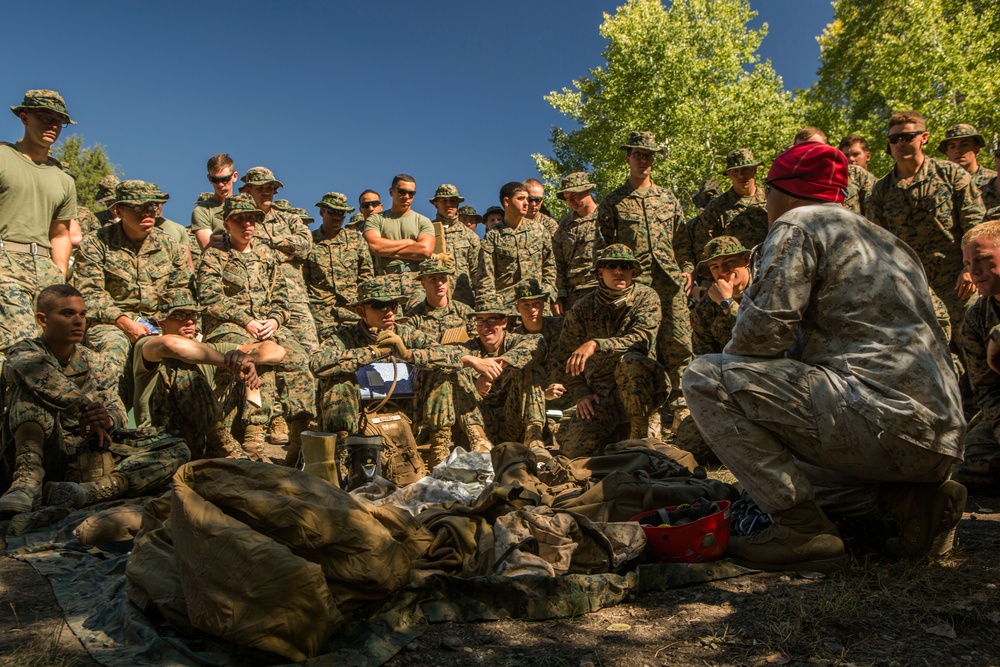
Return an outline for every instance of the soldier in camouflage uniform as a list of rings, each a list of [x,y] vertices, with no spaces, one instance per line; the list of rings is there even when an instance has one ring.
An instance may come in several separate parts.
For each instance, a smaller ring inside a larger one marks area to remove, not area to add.
[[[714,353],[721,353],[730,339],[739,309],[739,301],[744,290],[749,286],[751,279],[749,268],[750,251],[745,248],[735,236],[719,236],[706,243],[702,259],[697,268],[700,277],[710,282],[711,286],[691,311],[693,354],[697,356]]]
[[[867,169],[871,154],[868,148],[867,140],[859,135],[849,135],[840,140],[839,149],[846,156],[849,166],[848,185],[844,203],[845,208],[861,214],[865,207],[865,203],[877,180]]]
[[[365,189],[359,196],[359,209],[363,220],[366,220],[376,213],[382,213],[384,208],[379,193],[370,189]],[[359,231],[363,232],[363,225]]]
[[[919,254],[931,289],[947,306],[951,322],[961,322],[973,289],[962,267],[961,236],[983,220],[984,210],[980,195],[969,174],[957,165],[927,156],[923,151],[928,135],[924,118],[914,111],[893,114],[889,122],[889,149],[897,165],[876,183],[865,207],[864,216],[894,234]]]
[[[308,226],[314,223],[315,219],[311,216],[308,213],[305,209],[297,207],[293,207],[290,212],[298,217],[304,223]]]
[[[406,324],[427,334],[440,343],[443,335],[448,330],[459,329],[468,333],[473,327],[472,307],[451,298],[449,284],[456,271],[451,256],[446,255],[434,255],[420,264],[417,279],[425,291],[425,299],[415,306],[407,308],[405,312]]]
[[[315,414],[315,383],[308,370],[308,357],[295,336],[286,327],[289,317],[288,284],[282,261],[256,230],[257,225],[262,224],[265,216],[250,195],[238,195],[227,198],[223,212],[227,237],[220,248],[209,247],[205,250],[198,274],[199,301],[205,306],[204,329],[206,342],[248,344],[272,339],[286,350],[286,354],[275,379],[283,413],[287,419],[289,432],[286,461],[293,464],[298,458],[301,434]],[[245,427],[243,449],[256,452],[263,443],[265,428],[277,410],[274,388],[265,383],[262,391],[263,405],[245,410],[242,417]],[[226,415],[226,427],[230,427],[234,415]]]
[[[953,468],[953,478],[966,485],[995,488],[1000,481],[1000,371],[1000,358],[997,354],[1000,349],[1000,221],[990,221],[975,227],[964,235],[962,242],[965,263],[980,295],[968,310],[957,337],[980,412],[971,419],[965,441],[965,461]]]
[[[360,213],[354,213],[345,226],[346,229],[357,231],[360,235],[363,231],[365,220],[364,216]]]
[[[688,414],[680,390],[680,376],[691,358],[690,316],[685,296],[692,286],[694,258],[681,207],[673,193],[653,183],[650,176],[653,160],[662,149],[651,132],[632,132],[621,149],[626,152],[630,173],[629,180],[602,200],[598,214],[598,249],[610,244],[621,243],[632,249],[641,266],[636,278],[638,282],[652,287],[659,296],[662,308],[662,319],[655,346],[657,359],[667,371],[672,390],[668,403],[678,423]]]
[[[483,222],[482,216],[479,215],[474,207],[468,205],[458,208],[458,215],[459,221],[463,223],[469,230],[475,233],[477,226]]]
[[[373,264],[367,245],[359,232],[343,227],[344,218],[355,208],[348,206],[346,195],[335,192],[327,192],[317,204],[323,223],[313,234],[313,245],[304,268],[304,273],[310,301],[310,308],[316,325],[319,341],[324,341],[342,325],[357,321],[357,315],[352,305],[356,300],[358,284],[374,276]]]
[[[191,215],[190,230],[194,233],[199,247],[203,250],[209,246],[220,247],[224,236],[224,221],[222,217],[223,206],[227,198],[233,194],[233,186],[238,176],[233,159],[227,154],[217,154],[207,161],[207,177],[213,189],[209,195],[200,197]]]
[[[544,203],[544,185],[538,180],[534,178],[529,178],[522,183],[528,192],[528,207],[525,218],[540,225],[547,231],[550,238],[554,235],[558,227],[558,222],[551,217],[545,214],[542,210]]]
[[[592,271],[597,233],[597,205],[593,198],[593,191],[596,186],[585,172],[573,172],[562,179],[557,197],[565,201],[572,211],[560,222],[552,241],[556,270],[557,301],[553,307],[555,314],[562,315],[570,309],[577,300],[594,290],[597,284]]]
[[[840,142],[838,147],[845,156],[849,165],[856,165],[867,171],[867,167],[871,157],[871,153],[866,139],[859,135],[846,135]]]
[[[155,315],[159,312],[161,295],[191,288],[191,266],[179,244],[155,225],[160,205],[170,197],[154,184],[138,180],[126,180],[118,185],[113,206],[122,220],[84,238],[73,268],[72,282],[83,294],[89,308],[91,322],[87,334],[86,345],[103,356],[118,376],[124,376],[133,344],[144,336],[155,334]]]
[[[169,480],[178,467],[188,461],[189,451],[181,440],[162,440],[145,449],[111,442],[113,435],[126,424],[126,412],[117,394],[118,376],[96,353],[80,345],[86,329],[86,308],[79,290],[64,284],[48,287],[39,294],[37,320],[42,329],[42,337],[24,340],[10,347],[4,371],[5,395],[4,441],[14,451],[5,453],[6,463],[14,462],[13,484],[0,500],[0,516],[35,510],[40,504],[78,507],[127,494],[140,496]],[[110,449],[114,467],[96,480],[72,479],[73,469],[80,470],[79,456]],[[45,501],[41,502],[43,478],[46,482]]]
[[[551,234],[538,234],[539,226],[525,217],[528,205],[528,190],[519,182],[509,182],[501,188],[500,199],[504,209],[504,220],[500,226],[487,232],[482,242],[478,264],[476,293],[479,298],[488,299],[495,295],[507,303],[509,313],[514,301],[514,287],[520,280],[530,277],[537,277],[549,294],[550,300],[555,298],[556,269],[552,253]]]
[[[1000,205],[1000,180],[996,175],[987,181],[981,188],[981,195],[987,215],[989,219],[1000,219],[1000,211],[997,210]],[[992,152],[996,170],[1000,170],[1000,142],[994,145]]]
[[[946,156],[949,162],[956,164],[969,173],[976,188],[981,192],[989,181],[997,176],[997,171],[978,164],[978,156],[980,149],[984,147],[986,142],[974,126],[967,124],[959,124],[949,128],[946,132],[945,139],[938,144],[938,152]]]
[[[755,180],[757,170],[760,164],[749,149],[741,148],[729,153],[726,158],[726,168],[723,174],[733,183],[728,190],[711,201],[702,212],[692,230],[694,257],[701,257],[709,240],[724,235],[737,237],[745,247],[751,248],[762,242],[767,233],[767,220],[764,189],[757,186]]]
[[[10,108],[24,125],[24,136],[15,144],[0,143],[0,242],[0,282],[3,286],[0,301],[0,365],[6,349],[16,341],[36,336],[34,297],[46,286],[64,282],[72,250],[71,221],[76,213],[77,200],[75,182],[62,171],[60,162],[50,156],[50,151],[65,125],[71,123],[63,98],[54,90],[29,90],[21,104]]]
[[[319,426],[322,431],[341,434],[341,439],[359,428],[361,402],[356,374],[362,367],[391,355],[413,364],[422,370],[443,371],[457,370],[458,364],[455,354],[446,355],[439,351],[452,346],[437,346],[435,338],[404,324],[396,324],[394,317],[407,297],[402,293],[400,276],[381,276],[366,281],[358,287],[358,300],[353,304],[360,320],[355,324],[343,327],[323,343],[321,350],[311,358],[311,368],[319,382]],[[452,429],[456,422],[455,404],[448,375],[432,372],[433,380],[418,388],[419,421],[428,431],[427,439],[431,446],[431,467],[446,458],[452,446]]]
[[[478,236],[459,220],[458,207],[464,199],[454,185],[442,184],[437,189],[434,196],[430,201],[437,211],[436,221],[441,222],[444,229],[446,250],[453,260],[452,289],[452,298],[471,307],[475,302],[474,292],[472,282],[478,267],[480,240]]]
[[[486,232],[499,227],[503,224],[504,212],[503,207],[497,206],[490,206],[483,215],[483,222]]]
[[[567,393],[576,410],[571,420],[560,428],[559,440],[562,454],[568,457],[601,455],[604,445],[626,438],[644,438],[648,436],[649,419],[668,398],[669,385],[664,368],[655,359],[656,334],[661,318],[660,299],[653,289],[635,281],[644,268],[629,248],[622,244],[612,244],[599,251],[594,267],[599,283],[596,291],[586,296],[567,314],[560,340],[558,358],[566,358]],[[616,438],[619,425],[630,425],[629,433]]]

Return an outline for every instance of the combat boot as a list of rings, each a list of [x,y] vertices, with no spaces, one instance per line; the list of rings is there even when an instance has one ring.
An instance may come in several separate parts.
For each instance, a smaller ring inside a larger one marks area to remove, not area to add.
[[[660,439],[662,434],[662,417],[659,410],[654,410],[648,419],[648,435],[641,436],[642,438],[649,437]],[[632,439],[637,439],[634,435],[629,438]],[[634,424],[632,429],[634,433]]]
[[[736,563],[745,567],[767,571],[805,571],[832,572],[846,568],[849,562],[845,554],[844,544],[835,527],[825,515],[816,502],[812,500],[772,514],[774,524],[763,531],[746,536],[731,537],[726,552]]]
[[[258,424],[247,424],[245,428],[244,438],[241,447],[251,460],[269,462],[264,449],[265,437],[265,430],[263,426]]]
[[[493,444],[486,435],[483,427],[477,424],[470,424],[467,428],[467,434],[472,451],[479,452],[487,452],[493,449]]]
[[[248,455],[243,449],[239,442],[233,437],[229,430],[220,422],[216,422],[206,435],[209,448],[208,454],[210,458],[248,459]]]
[[[543,424],[539,423],[528,423],[525,427],[525,431],[523,444],[533,452],[538,462],[548,461],[552,459],[551,453],[545,448],[543,438]]]
[[[115,499],[124,495],[129,490],[129,483],[123,474],[116,472],[108,476],[102,477],[96,481],[79,484],[72,482],[53,482],[45,484],[45,495],[44,504],[48,506],[63,507],[78,509],[96,503]]]
[[[34,422],[29,422],[18,427],[14,435],[15,445],[15,464],[12,483],[9,489],[0,499],[0,516],[30,512],[40,499],[44,474],[43,459],[43,451],[44,433],[40,425]]]
[[[303,431],[307,429],[309,421],[308,417],[300,417],[293,420],[289,425],[288,444],[284,461],[285,465],[298,468],[301,462],[301,455],[302,435]]]
[[[451,452],[453,445],[452,436],[450,427],[430,429],[428,440],[429,450],[427,458],[427,467],[432,468],[447,459]]]
[[[629,439],[635,439],[639,440],[647,437],[650,429],[650,417],[646,416],[637,417],[633,416],[630,420],[630,430]]]
[[[883,548],[891,556],[902,559],[914,559],[935,558],[947,553],[952,549],[956,526],[962,517],[967,499],[967,490],[961,483],[950,480],[939,483],[897,483],[885,484],[881,489],[878,502],[881,509],[898,523],[900,533],[899,537],[887,540]]]
[[[282,415],[278,415],[271,420],[269,434],[269,439],[272,444],[277,445],[284,445],[289,442],[290,434],[289,426]]]

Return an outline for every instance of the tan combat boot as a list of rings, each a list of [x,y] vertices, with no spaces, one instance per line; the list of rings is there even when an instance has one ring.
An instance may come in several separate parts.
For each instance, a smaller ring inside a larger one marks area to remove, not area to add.
[[[288,445],[287,446],[284,464],[292,467],[299,468],[301,461],[302,432],[308,428],[309,419],[305,417],[300,417],[293,420],[289,425]]]
[[[737,564],[754,569],[769,571],[806,571],[831,572],[846,568],[849,562],[845,555],[844,544],[835,527],[825,515],[814,499],[772,514],[774,525],[760,532],[748,536],[732,537],[728,544],[727,553]]]
[[[264,447],[265,439],[265,431],[264,426],[256,424],[247,424],[245,428],[244,438],[241,446],[250,459],[263,462],[269,462],[269,459],[266,455]]]
[[[429,433],[428,440],[429,450],[427,460],[427,468],[431,469],[440,463],[446,460],[450,454],[453,446],[452,436],[450,427],[432,429]]]
[[[216,422],[206,436],[209,448],[208,454],[209,458],[218,458],[247,459],[248,455],[243,449],[239,442],[233,437],[229,430],[220,422]]]
[[[43,462],[43,451],[44,433],[40,425],[34,422],[29,422],[18,427],[14,434],[15,446],[15,464],[12,483],[9,489],[0,499],[0,516],[30,512],[41,498],[44,473]]]
[[[649,437],[650,425],[650,417],[646,416],[641,417],[630,417],[630,430],[629,439],[642,439]]]
[[[290,433],[289,426],[282,415],[278,415],[271,420],[269,431],[269,439],[272,444],[277,445],[286,445],[289,441]]]
[[[961,519],[966,505],[967,491],[963,485],[951,479],[940,483],[893,483],[884,485],[881,489],[878,502],[883,511],[895,520],[899,526],[900,536],[886,541],[884,548],[889,555],[902,559],[914,559],[935,558],[947,553],[952,549],[956,526]]]
[[[552,455],[545,447],[543,437],[543,429],[544,425],[540,423],[528,423],[525,427],[525,431],[523,444],[531,450],[535,455],[538,462],[548,461],[552,459]]]
[[[470,424],[467,428],[467,434],[472,451],[479,452],[487,452],[493,449],[493,444],[486,435],[483,427],[477,424]]]
[[[128,481],[123,474],[116,472],[95,481],[79,484],[72,482],[53,482],[45,484],[45,504],[49,506],[74,508],[78,509],[99,502],[111,500],[122,496],[128,491],[129,487]]]

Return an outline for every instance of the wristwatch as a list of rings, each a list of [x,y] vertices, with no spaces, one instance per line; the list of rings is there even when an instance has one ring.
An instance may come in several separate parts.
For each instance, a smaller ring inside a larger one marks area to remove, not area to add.
[[[722,300],[719,304],[723,311],[728,313],[734,303],[734,298],[727,298]]]

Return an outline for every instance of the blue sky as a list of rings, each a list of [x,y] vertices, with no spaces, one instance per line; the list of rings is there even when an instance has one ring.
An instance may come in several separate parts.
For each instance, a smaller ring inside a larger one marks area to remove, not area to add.
[[[604,11],[612,14],[621,1],[581,0],[487,3],[454,0],[422,2],[371,0],[359,3],[321,2],[86,2],[57,0],[40,9],[31,3],[7,3],[4,9],[6,63],[0,70],[0,88],[9,105],[18,104],[26,88],[54,88],[62,93],[77,124],[63,132],[81,134],[87,146],[100,142],[128,177],[154,181],[172,197],[165,207],[166,216],[187,225],[197,193],[211,189],[204,176],[206,159],[222,151],[233,156],[241,174],[256,164],[270,167],[286,186],[279,194],[316,215],[313,205],[329,189],[346,193],[354,206],[361,190],[372,186],[388,201],[388,184],[395,173],[408,172],[418,180],[417,210],[434,217],[428,200],[439,183],[454,183],[479,211],[495,204],[501,184],[537,175],[530,154],[548,151],[549,127],[568,123],[542,99],[602,63],[603,41],[597,31]],[[834,15],[829,0],[750,0],[771,30],[761,49],[790,89],[809,87],[815,78],[819,52],[815,38]],[[20,120],[6,112],[0,118],[0,138],[12,142],[21,136]]]

